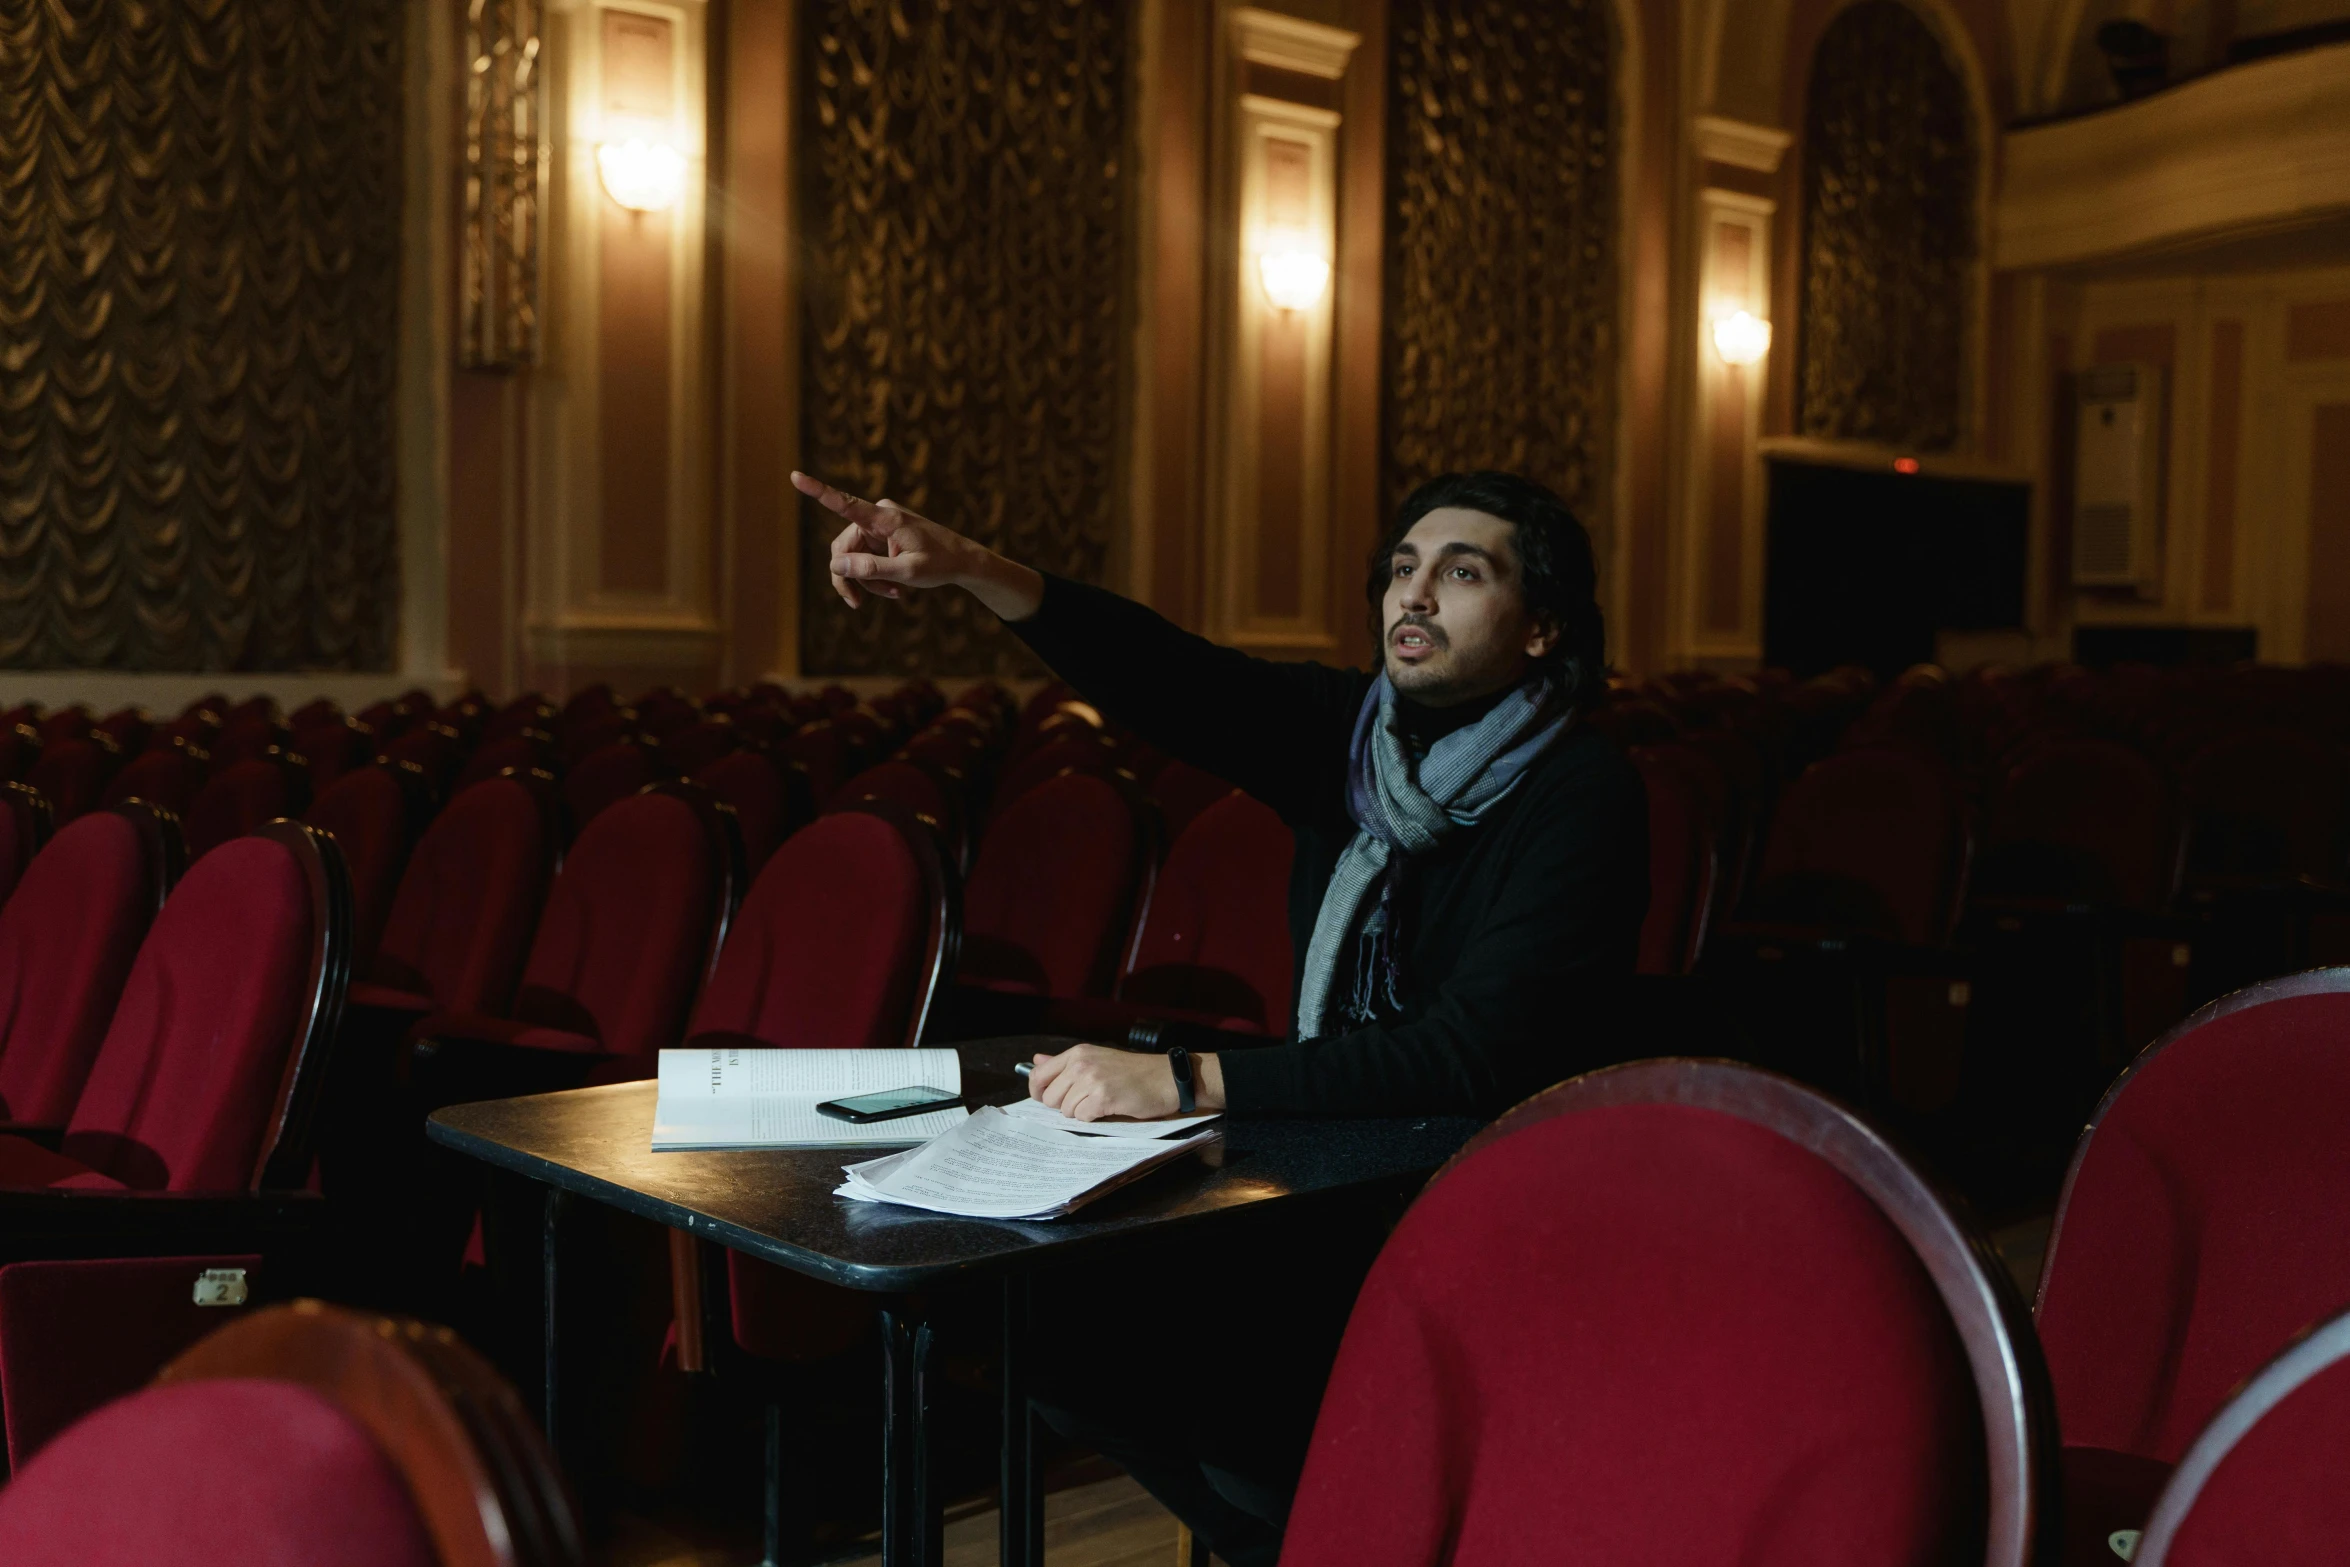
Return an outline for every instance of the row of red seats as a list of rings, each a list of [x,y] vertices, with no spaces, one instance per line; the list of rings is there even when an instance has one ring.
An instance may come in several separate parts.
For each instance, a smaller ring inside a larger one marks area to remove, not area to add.
[[[2338,1476],[2350,1434],[2350,1170],[2338,1128],[2350,1091],[2350,973],[2337,969],[2230,997],[2146,1052],[2111,1091],[2077,1148],[2028,1323],[1982,1237],[1871,1127],[1793,1083],[1725,1063],[1666,1060],[1605,1070],[1554,1088],[1480,1133],[1407,1214],[1358,1297],[1290,1522],[1283,1560],[1514,1562],[1545,1557],[1560,1540],[1608,1541],[1643,1560],[2028,1562],[2316,1562],[2337,1557],[2350,1503]]]

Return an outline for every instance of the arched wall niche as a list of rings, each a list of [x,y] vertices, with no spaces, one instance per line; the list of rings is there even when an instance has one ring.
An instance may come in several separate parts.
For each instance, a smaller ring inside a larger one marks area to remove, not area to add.
[[[1858,0],[1837,13],[1815,43],[1803,102],[1796,241],[1792,423],[1799,436],[1948,453],[1970,444],[1976,426],[1971,400],[1986,228],[1981,167],[1992,157],[1989,135],[1947,42],[1905,0]]]
[[[1852,0],[1701,0],[1692,17],[1697,49],[1695,95],[1697,111],[1792,130],[1799,129],[1811,58],[1826,27]],[[2002,0],[1914,0],[1913,7],[1941,36],[1966,77],[1987,127],[1997,127],[2018,111],[2014,38],[2017,19]]]

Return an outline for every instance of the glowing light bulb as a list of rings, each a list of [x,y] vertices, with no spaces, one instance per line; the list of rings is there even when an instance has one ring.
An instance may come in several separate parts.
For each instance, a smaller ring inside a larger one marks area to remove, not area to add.
[[[1259,257],[1259,271],[1267,297],[1276,307],[1286,310],[1308,310],[1320,301],[1332,276],[1330,261],[1304,236],[1283,236],[1268,244]]]
[[[1755,364],[1767,354],[1772,340],[1771,323],[1741,309],[1715,318],[1711,325],[1713,342],[1718,355],[1727,364],[1741,366]]]
[[[679,151],[668,144],[633,138],[623,143],[605,143],[597,148],[599,173],[606,192],[620,205],[634,211],[664,211],[675,205],[683,191],[686,161]]]

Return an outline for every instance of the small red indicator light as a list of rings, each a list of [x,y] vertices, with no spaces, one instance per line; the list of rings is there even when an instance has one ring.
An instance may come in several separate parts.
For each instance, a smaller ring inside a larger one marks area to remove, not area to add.
[[[1917,459],[1909,457],[1902,457],[1894,460],[1893,467],[1896,472],[1905,475],[1913,475],[1920,472],[1920,465]]]

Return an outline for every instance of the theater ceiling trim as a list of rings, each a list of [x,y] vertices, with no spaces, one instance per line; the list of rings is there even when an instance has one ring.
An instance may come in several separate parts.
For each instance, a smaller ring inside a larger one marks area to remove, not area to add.
[[[388,669],[397,653],[399,576],[395,483],[405,10],[400,0],[197,0],[168,6],[125,0],[0,0],[0,330],[0,667],[153,671]]]

